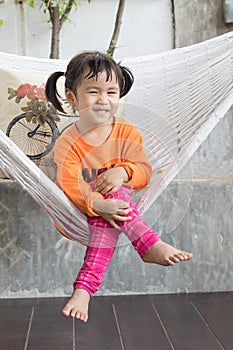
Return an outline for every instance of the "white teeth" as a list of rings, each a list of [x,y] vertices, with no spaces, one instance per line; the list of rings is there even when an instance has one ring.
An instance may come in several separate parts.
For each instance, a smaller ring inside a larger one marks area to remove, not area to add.
[[[108,112],[108,110],[104,110],[100,109],[102,110],[99,109],[94,111],[101,114],[104,114]]]
[[[100,112],[104,111],[102,112],[107,112],[109,110],[103,109],[96,109],[95,111]]]

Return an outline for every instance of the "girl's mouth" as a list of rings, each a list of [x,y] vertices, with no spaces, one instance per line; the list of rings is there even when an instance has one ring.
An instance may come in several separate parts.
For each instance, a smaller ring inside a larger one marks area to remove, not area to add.
[[[94,112],[100,114],[100,115],[104,115],[108,113],[109,111],[109,109],[105,109],[97,108],[99,109],[94,109]]]

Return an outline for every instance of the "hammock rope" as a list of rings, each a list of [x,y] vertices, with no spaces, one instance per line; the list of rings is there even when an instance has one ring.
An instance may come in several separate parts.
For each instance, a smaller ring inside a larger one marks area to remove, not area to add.
[[[153,168],[153,176],[149,187],[140,194],[137,206],[140,213],[144,214],[187,162],[196,150],[230,108],[233,101],[233,31],[216,38],[194,45],[155,55],[125,59],[121,62],[131,69],[135,77],[135,83],[124,105],[124,114],[125,118],[135,124],[143,134],[145,148]],[[86,245],[88,241],[87,224],[84,215],[75,207],[58,187],[0,130],[0,168],[21,185],[35,200],[63,229],[68,237]],[[28,71],[29,66],[32,73],[47,75],[56,70],[64,71],[67,64],[66,60],[53,60],[32,58],[0,53],[0,67],[9,68]]]

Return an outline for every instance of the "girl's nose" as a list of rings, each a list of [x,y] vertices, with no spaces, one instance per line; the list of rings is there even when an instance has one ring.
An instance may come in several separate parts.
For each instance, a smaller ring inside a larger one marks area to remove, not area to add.
[[[108,102],[106,94],[99,94],[98,97],[98,103],[101,104],[107,104]]]

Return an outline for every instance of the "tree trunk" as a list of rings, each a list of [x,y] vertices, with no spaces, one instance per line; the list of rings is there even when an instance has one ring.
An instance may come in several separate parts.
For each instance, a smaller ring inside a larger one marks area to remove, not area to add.
[[[173,49],[176,48],[176,26],[175,9],[175,0],[171,0],[171,7],[172,23],[172,37]]]
[[[119,36],[121,27],[123,14],[125,5],[125,0],[119,0],[118,8],[116,18],[113,34],[110,42],[109,47],[107,51],[108,55],[113,56]]]
[[[53,58],[58,59],[59,57],[60,37],[60,31],[61,27],[59,15],[59,8],[58,6],[51,8],[51,18],[52,28],[51,41],[51,45],[50,58]]]

